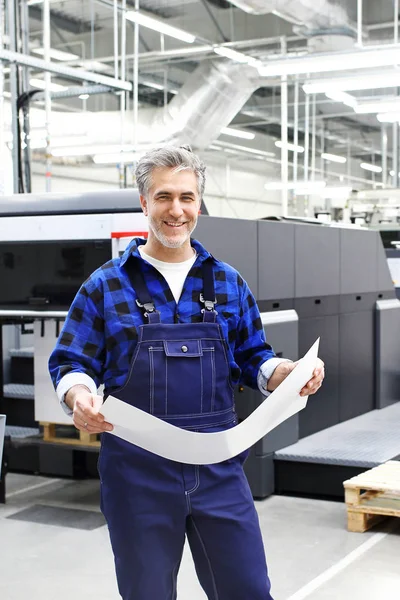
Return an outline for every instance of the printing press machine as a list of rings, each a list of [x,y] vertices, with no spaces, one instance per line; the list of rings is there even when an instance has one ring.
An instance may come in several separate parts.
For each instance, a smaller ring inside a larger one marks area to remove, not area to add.
[[[204,206],[194,235],[216,257],[233,265],[248,283],[257,299],[267,337],[277,354],[296,361],[320,337],[320,355],[326,365],[326,381],[317,395],[310,397],[306,409],[277,428],[253,447],[245,467],[254,498],[264,498],[275,492],[341,496],[341,482],[348,476],[364,470],[362,462],[321,457],[318,448],[304,459],[295,453],[296,445],[369,414],[389,408],[400,400],[400,391],[397,370],[400,359],[400,303],[395,294],[379,232],[359,229],[291,222],[234,219],[208,216]],[[0,317],[3,333],[3,379],[0,383],[0,413],[7,414],[6,449],[9,470],[34,472],[54,476],[96,476],[97,451],[92,448],[73,447],[44,443],[39,434],[39,422],[69,424],[70,420],[60,408],[47,372],[47,362],[70,304],[80,285],[94,269],[124,250],[131,237],[147,231],[147,222],[141,211],[137,190],[118,190],[77,195],[48,194],[40,196],[22,194],[0,199]],[[239,418],[244,420],[264,399],[258,392],[239,386],[235,395]],[[23,373],[23,361],[31,382],[20,394],[7,392],[13,385],[13,373]],[[12,367],[18,359],[20,367]]]

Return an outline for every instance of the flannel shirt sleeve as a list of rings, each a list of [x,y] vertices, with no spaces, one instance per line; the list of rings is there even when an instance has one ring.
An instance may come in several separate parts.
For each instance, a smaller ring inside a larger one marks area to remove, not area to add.
[[[100,288],[95,286],[88,280],[79,290],[71,306],[62,330],[49,360],[49,372],[56,391],[63,377],[73,374],[83,374],[82,382],[93,380],[97,388],[101,384],[104,372],[105,348],[104,318],[101,310],[99,310],[102,299],[102,292]]]
[[[245,385],[253,389],[259,390],[259,381],[258,377],[262,365],[271,359],[275,358],[275,354],[271,346],[267,343],[264,332],[260,316],[259,310],[254,297],[246,283],[239,276],[238,280],[240,297],[239,318],[237,329],[234,358],[241,371],[241,375],[240,382]]]

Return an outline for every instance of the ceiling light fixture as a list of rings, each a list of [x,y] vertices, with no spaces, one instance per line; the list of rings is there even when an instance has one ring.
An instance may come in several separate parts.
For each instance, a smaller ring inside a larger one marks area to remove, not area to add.
[[[382,173],[382,167],[379,167],[379,166],[367,163],[361,163],[360,166],[362,169],[375,173]]]
[[[378,102],[369,102],[359,103],[355,108],[355,112],[359,114],[384,113],[391,113],[400,111],[400,100],[396,98],[391,98],[390,100]]]
[[[164,22],[146,15],[142,12],[136,11],[127,11],[125,16],[127,20],[131,21],[140,25],[169,36],[187,43],[193,43],[197,37],[183,30],[171,26]]]
[[[299,145],[296,146],[296,145],[289,143],[287,144],[286,145],[287,149],[294,152],[303,153],[305,148]],[[280,142],[279,140],[275,142],[275,146],[281,149],[285,148],[284,147],[284,145],[281,140]]]
[[[136,152],[123,152],[121,153],[110,154],[102,155],[94,155],[93,160],[95,164],[117,164],[121,162],[125,163],[129,163],[136,162],[144,155]]]
[[[242,152],[252,154],[256,156],[260,156],[264,158],[271,158],[276,156],[275,153],[256,149],[229,142],[224,142],[218,139],[217,143],[220,150],[226,147],[242,151]]]
[[[222,128],[220,133],[228,136],[251,140],[255,139],[255,134],[250,132],[245,131],[227,127],[223,128]]]
[[[322,153],[321,156],[323,159],[329,161],[343,164],[347,162],[347,158],[342,156],[332,154],[328,153]]]
[[[377,115],[377,118],[379,122],[384,123],[391,123],[400,122],[400,112],[393,112],[391,113],[382,113]]]
[[[321,54],[298,58],[289,58],[275,61],[264,64],[259,69],[260,76],[271,77],[286,76],[290,75],[338,71],[390,66],[400,63],[400,46],[388,47],[382,46],[377,48],[372,48],[349,52],[340,52]]]
[[[332,90],[325,92],[326,97],[333,100],[344,104],[356,110],[357,104],[357,99],[349,94],[345,92],[338,90],[334,91]]]
[[[146,80],[145,82],[144,80],[139,82],[146,87],[150,87],[150,88],[162,91],[164,90],[164,86],[160,84],[150,81]]]
[[[371,89],[398,87],[400,86],[400,72],[397,70],[390,73],[374,73],[369,76],[335,78],[314,80],[303,85],[303,91],[307,94],[312,94],[342,91],[353,91]]]
[[[237,51],[225,46],[215,46],[213,49],[215,53],[219,55],[234,61],[243,64],[247,64],[256,68],[261,68],[262,64],[260,60]]]
[[[82,94],[78,97],[82,100],[87,100],[89,98],[89,94]]]
[[[49,53],[49,58],[60,61],[69,61],[79,59],[79,55],[67,52],[62,51],[57,49],[50,48]],[[44,48],[40,47],[41,48],[36,48],[32,49],[32,52],[40,56],[44,56],[45,52]]]

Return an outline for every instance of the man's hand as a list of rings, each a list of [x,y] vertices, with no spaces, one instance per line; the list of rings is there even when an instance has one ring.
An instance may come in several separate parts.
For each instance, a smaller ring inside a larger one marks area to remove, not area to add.
[[[324,363],[321,359],[317,359],[317,365],[313,373],[313,376],[300,392],[300,396],[306,396],[314,394],[318,391],[321,386],[325,376]],[[274,391],[290,373],[295,368],[299,361],[291,363],[291,362],[280,363],[276,368],[268,382],[268,391]]]
[[[69,389],[65,397],[65,402],[73,411],[73,421],[76,428],[81,431],[85,431],[91,433],[100,433],[113,430],[113,426],[105,421],[104,417],[99,411],[103,403],[102,397],[92,394],[89,389],[82,385],[76,385]]]

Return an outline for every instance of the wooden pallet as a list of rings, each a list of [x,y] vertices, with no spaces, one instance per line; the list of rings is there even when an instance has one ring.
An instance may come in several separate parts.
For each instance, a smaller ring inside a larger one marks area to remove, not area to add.
[[[365,472],[344,482],[345,494],[345,501],[347,506],[348,524],[348,530],[354,532],[364,532],[388,516],[400,517],[400,461],[388,461],[388,462]]]
[[[79,431],[79,437],[74,437],[74,433],[78,431],[73,426],[63,425],[62,426],[55,423],[40,422],[40,425],[43,426],[43,441],[65,445],[85,446],[100,447],[100,443],[98,434],[92,434],[88,432]],[[70,428],[71,432],[71,436],[60,435],[62,430],[65,434],[66,427]]]

